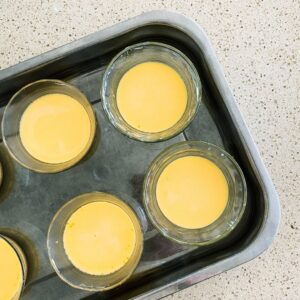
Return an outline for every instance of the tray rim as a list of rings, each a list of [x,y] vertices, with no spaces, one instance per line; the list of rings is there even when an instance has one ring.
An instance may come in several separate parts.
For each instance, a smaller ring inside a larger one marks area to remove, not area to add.
[[[217,59],[215,52],[206,34],[199,24],[187,17],[176,12],[165,10],[154,10],[140,15],[88,35],[80,39],[32,58],[0,71],[0,81],[10,78],[29,69],[36,68],[48,62],[54,61],[67,54],[78,50],[123,34],[136,28],[154,24],[162,24],[179,29],[191,38],[202,48],[204,57],[209,67],[213,79],[223,99],[224,103],[235,126],[253,170],[262,188],[266,209],[266,211],[262,225],[257,234],[249,246],[240,252],[233,255],[158,288],[155,288],[135,297],[135,299],[157,299],[176,292],[249,261],[255,258],[267,249],[273,241],[278,231],[280,220],[280,207],[279,198],[268,172],[263,162],[256,145],[243,118],[228,84],[220,64]]]

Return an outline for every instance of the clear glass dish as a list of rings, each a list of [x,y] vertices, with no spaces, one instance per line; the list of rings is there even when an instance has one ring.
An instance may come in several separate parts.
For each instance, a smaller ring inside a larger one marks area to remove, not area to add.
[[[89,102],[83,93],[75,87],[69,84],[59,80],[50,80],[46,79],[31,83],[25,86],[13,95],[5,109],[2,122],[2,129],[3,141],[11,156],[21,165],[31,170],[42,173],[54,173],[59,172],[71,167],[81,160],[88,151],[93,141],[95,135],[96,121],[93,110]],[[69,95],[80,103],[85,109],[88,114],[91,124],[91,133],[87,145],[77,156],[70,160],[62,163],[52,164],[39,161],[29,154],[22,144],[19,132],[20,121],[23,114],[26,109],[33,101],[42,96],[50,93],[57,93]]]
[[[143,200],[146,211],[151,221],[158,230],[166,237],[174,241],[182,244],[197,245],[207,245],[212,244],[228,235],[238,224],[245,210],[247,199],[247,190],[244,176],[240,168],[234,158],[224,150],[214,145],[199,141],[187,141],[175,144],[171,146],[158,155],[151,165],[145,177],[143,191]],[[156,186],[161,173],[168,164],[177,159],[186,156],[199,156],[208,159],[217,165],[223,173],[227,181],[229,189],[228,201],[224,211],[218,219],[206,227],[195,229],[190,229],[179,227],[167,219],[160,209],[156,197]]]
[[[102,291],[111,289],[123,283],[131,276],[138,264],[143,250],[143,235],[140,222],[134,211],[124,202],[115,196],[111,194],[99,192],[90,193],[79,195],[68,202],[57,212],[52,221],[49,228],[47,240],[48,255],[51,263],[54,269],[60,278],[72,287],[85,290],[94,291]],[[98,201],[107,201],[120,207],[127,213],[134,225],[136,236],[136,243],[132,255],[124,266],[112,273],[105,275],[91,275],[83,272],[73,266],[64,249],[63,240],[63,236],[65,225],[72,214],[78,209],[84,205]],[[103,200],[103,195],[105,195],[105,200]]]
[[[22,270],[22,284],[20,287],[20,289],[12,299],[12,300],[16,300],[20,299],[20,297],[25,286],[27,276],[27,272],[28,268],[26,258],[23,252],[16,242],[6,236],[0,234],[0,239],[5,240],[14,250],[20,262]]]
[[[195,67],[189,59],[181,52],[175,48],[166,44],[154,42],[144,42],[127,47],[113,58],[106,70],[103,78],[101,91],[103,107],[111,123],[120,131],[131,138],[146,142],[152,142],[166,140],[178,134],[185,129],[194,117],[201,100],[201,91],[202,87],[198,73]],[[172,127],[160,132],[150,133],[141,131],[129,125],[123,118],[117,107],[116,93],[120,80],[127,71],[138,64],[149,61],[154,62],[161,62],[173,68],[182,78],[186,86],[188,94],[187,107],[181,119]]]

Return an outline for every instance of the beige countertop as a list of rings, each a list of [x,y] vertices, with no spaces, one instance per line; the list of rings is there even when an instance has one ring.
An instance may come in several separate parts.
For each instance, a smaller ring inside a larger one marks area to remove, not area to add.
[[[299,299],[300,289],[300,130],[300,2],[296,0],[277,0],[185,1],[167,0],[155,1],[109,0],[105,1],[95,0],[76,1],[14,0],[1,0],[0,11],[0,70],[19,62],[146,11],[163,8],[174,10],[192,18],[202,26],[210,38],[241,111],[259,148],[264,161],[278,191],[282,207],[282,218],[278,236],[270,249],[255,260],[168,297],[169,299]]]

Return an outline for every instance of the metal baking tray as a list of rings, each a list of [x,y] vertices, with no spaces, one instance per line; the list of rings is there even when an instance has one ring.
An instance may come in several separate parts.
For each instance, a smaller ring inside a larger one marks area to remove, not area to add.
[[[98,121],[97,137],[92,149],[84,160],[69,170],[56,174],[38,174],[23,168],[17,164],[8,156],[1,139],[0,148],[0,158],[4,171],[4,179],[0,195],[0,232],[13,238],[24,248],[29,264],[29,272],[27,284],[22,299],[40,300],[65,299],[156,299],[175,292],[248,261],[259,255],[270,245],[276,233],[280,217],[280,209],[278,197],[270,178],[240,113],[207,36],[197,24],[182,15],[165,11],[154,11],[126,21],[4,70],[0,71],[0,93],[1,115],[10,97],[20,88],[26,84],[42,78],[57,78],[75,85],[85,93],[93,105]],[[145,172],[154,157],[168,145],[185,139],[207,141],[223,147],[234,156],[244,172],[248,189],[248,202],[245,215],[236,230],[225,239],[212,246],[206,247],[190,247],[178,245],[162,237],[145,218],[144,220],[145,240],[144,252],[138,268],[130,280],[116,289],[103,293],[91,293],[71,288],[58,278],[51,267],[47,256],[46,243],[47,229],[54,214],[67,200],[81,193],[97,190],[109,190],[121,195],[142,214],[141,195],[142,184]],[[102,110],[100,95],[101,78],[108,63],[114,55],[126,46],[143,41],[157,41],[173,45],[185,53],[195,65],[199,73],[203,87],[203,101],[196,117],[187,129],[182,133],[168,141],[150,144],[132,140],[119,133],[107,120]]]

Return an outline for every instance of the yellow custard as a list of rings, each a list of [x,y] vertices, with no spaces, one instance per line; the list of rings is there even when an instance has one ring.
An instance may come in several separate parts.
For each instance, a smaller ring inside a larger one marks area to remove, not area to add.
[[[56,163],[62,163],[71,160],[81,153],[87,145],[91,134],[91,123],[87,112],[83,106],[78,101],[67,95],[63,94],[49,94],[40,97],[31,103],[26,109],[21,117],[20,126],[20,137],[23,145],[28,152],[35,158],[43,162],[55,164]]]
[[[125,211],[117,205],[109,202],[92,202],[83,206],[73,213],[69,219],[66,225],[63,236],[64,247],[67,255],[74,266],[83,272],[93,275],[106,275],[114,272],[118,270],[126,264],[133,253],[136,241],[136,235],[134,225],[131,219]]]
[[[211,161],[205,158],[196,156],[186,156],[175,160],[168,165],[162,172],[157,182],[156,193],[158,204],[164,215],[173,223],[184,228],[191,229],[202,228],[209,225],[218,219],[224,211],[228,201],[229,190],[227,181],[223,173],[218,166]]]
[[[144,62],[133,67],[124,74],[119,83],[117,90],[117,105],[120,113],[126,122],[134,128],[144,132],[154,133],[163,131],[168,129],[175,125],[180,120],[184,113],[187,105],[187,88],[181,76],[172,68],[165,64],[157,62]]]
[[[0,237],[0,300],[7,300],[16,299],[20,292],[22,287],[23,282],[23,276],[21,263],[15,251],[11,245],[5,240]]]

